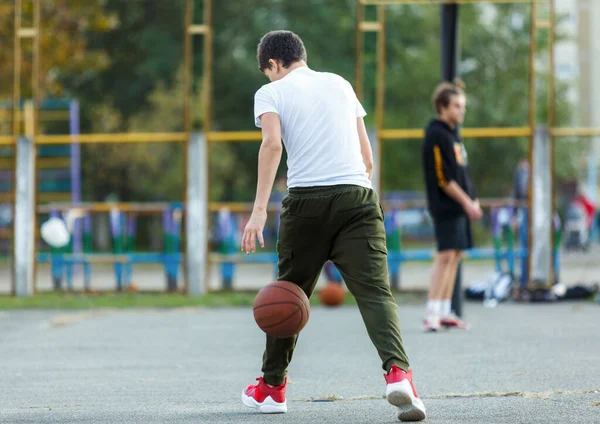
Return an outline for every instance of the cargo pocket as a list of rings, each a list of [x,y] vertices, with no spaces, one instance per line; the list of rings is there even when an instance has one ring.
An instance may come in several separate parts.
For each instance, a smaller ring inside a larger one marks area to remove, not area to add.
[[[386,279],[388,271],[387,268],[387,255],[388,253],[385,239],[377,238],[368,238],[368,244],[369,250],[368,255],[370,272],[373,277],[381,277]],[[378,281],[380,278],[376,278]]]
[[[385,239],[375,238],[369,238],[368,241],[369,246],[371,250],[377,251],[386,255],[388,253]]]

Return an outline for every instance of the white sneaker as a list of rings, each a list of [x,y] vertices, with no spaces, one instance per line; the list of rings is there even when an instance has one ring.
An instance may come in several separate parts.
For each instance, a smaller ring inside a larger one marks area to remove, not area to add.
[[[435,332],[441,329],[441,320],[439,315],[434,313],[428,312],[423,322],[424,330],[424,331],[431,332]]]

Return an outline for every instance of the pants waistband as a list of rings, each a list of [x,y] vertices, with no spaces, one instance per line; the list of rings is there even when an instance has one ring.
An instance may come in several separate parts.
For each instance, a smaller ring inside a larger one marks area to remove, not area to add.
[[[290,197],[299,198],[309,198],[324,197],[340,193],[362,190],[371,190],[363,186],[348,184],[342,184],[340,185],[324,186],[302,187],[298,187],[290,188],[288,191]]]

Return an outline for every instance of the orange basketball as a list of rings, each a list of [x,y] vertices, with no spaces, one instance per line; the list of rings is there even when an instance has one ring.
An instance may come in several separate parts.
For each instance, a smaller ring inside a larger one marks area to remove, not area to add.
[[[309,318],[310,309],[309,300],[307,296],[299,286],[291,282],[283,281],[276,281],[262,288],[255,297],[253,308],[253,312],[256,323],[265,333],[277,338],[287,338],[299,334],[306,324]]]
[[[329,282],[325,287],[321,289],[319,293],[319,297],[321,304],[328,306],[338,306],[344,303],[345,295],[345,291],[342,284],[337,283],[333,282]]]

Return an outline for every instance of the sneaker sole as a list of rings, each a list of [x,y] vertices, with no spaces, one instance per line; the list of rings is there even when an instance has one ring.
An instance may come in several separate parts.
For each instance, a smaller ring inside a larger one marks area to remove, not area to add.
[[[426,412],[423,402],[418,398],[414,396],[411,385],[406,379],[400,382],[387,385],[386,393],[388,402],[392,405],[398,408],[397,418],[401,421],[423,421],[426,417]]]
[[[287,412],[287,402],[279,403],[274,401],[270,396],[265,399],[262,403],[257,402],[253,397],[247,396],[243,391],[242,393],[241,400],[244,405],[251,408],[258,409],[259,412],[265,414],[279,414]]]

